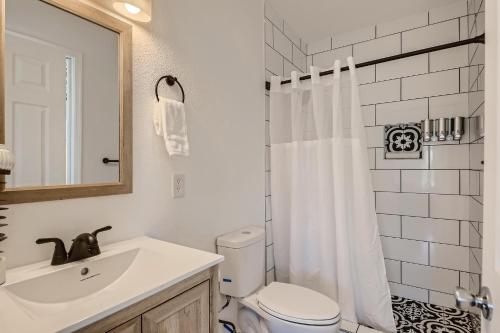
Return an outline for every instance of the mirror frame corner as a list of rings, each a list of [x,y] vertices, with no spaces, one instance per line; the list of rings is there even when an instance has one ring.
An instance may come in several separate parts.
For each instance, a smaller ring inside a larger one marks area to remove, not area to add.
[[[119,96],[120,102],[120,138],[119,147],[120,151],[119,176],[119,181],[115,183],[84,184],[47,186],[6,189],[0,193],[1,204],[12,204],[59,200],[133,193],[133,144],[132,105],[133,101],[132,74],[132,26],[97,8],[76,0],[39,0],[48,4],[102,26],[117,33],[119,37],[119,54],[120,92]],[[5,143],[5,11],[5,0],[0,0],[0,142]],[[0,184],[5,184],[5,176],[0,174]]]

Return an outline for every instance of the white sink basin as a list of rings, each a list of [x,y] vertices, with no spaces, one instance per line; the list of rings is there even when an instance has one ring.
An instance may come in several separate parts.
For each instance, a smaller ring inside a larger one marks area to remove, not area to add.
[[[215,254],[197,250],[145,237],[103,246],[101,255],[80,261],[59,266],[51,266],[49,261],[14,269],[7,272],[7,283],[0,287],[0,332],[71,332],[92,323],[175,284],[222,261],[223,257]]]
[[[13,296],[25,301],[40,303],[56,303],[67,302],[91,295],[105,288],[121,277],[137,258],[140,260],[143,256],[138,257],[139,249],[134,249],[125,252],[103,257],[93,261],[86,262],[82,262],[78,265],[8,285],[4,288]]]

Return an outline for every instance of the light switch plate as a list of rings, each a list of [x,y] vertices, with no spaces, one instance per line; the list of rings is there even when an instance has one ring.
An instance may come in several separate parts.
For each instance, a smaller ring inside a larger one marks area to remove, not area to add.
[[[185,195],[185,175],[183,174],[174,174],[173,178],[172,191],[173,198],[183,198]]]

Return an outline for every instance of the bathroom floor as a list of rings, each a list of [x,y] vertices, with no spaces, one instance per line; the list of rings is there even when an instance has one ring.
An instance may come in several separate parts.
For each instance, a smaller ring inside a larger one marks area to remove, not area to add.
[[[398,333],[480,333],[480,316],[455,309],[426,303],[395,296],[392,297],[393,309]],[[374,333],[379,332],[363,326],[344,321],[342,324],[342,332],[349,333]]]

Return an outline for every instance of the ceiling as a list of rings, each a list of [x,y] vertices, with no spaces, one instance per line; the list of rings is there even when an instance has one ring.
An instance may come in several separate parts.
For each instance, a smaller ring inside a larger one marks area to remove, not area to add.
[[[267,0],[301,37],[308,42],[315,41],[331,35],[336,32],[348,31],[386,21],[395,20],[399,18],[425,11],[429,9],[445,5],[450,3],[465,0]]]

